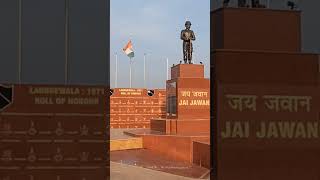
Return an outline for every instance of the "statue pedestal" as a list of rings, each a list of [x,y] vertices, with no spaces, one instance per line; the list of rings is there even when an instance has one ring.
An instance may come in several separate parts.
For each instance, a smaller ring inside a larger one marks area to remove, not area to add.
[[[179,64],[171,68],[171,79],[167,81],[167,85],[166,89],[167,97],[166,105],[167,111],[166,118],[162,119],[159,118],[150,120],[150,130],[136,130],[126,131],[127,135],[142,137],[143,141],[143,148],[151,150],[161,155],[177,161],[183,161],[196,164],[210,169],[210,95],[210,84],[209,79],[204,78],[204,65],[188,64]]]
[[[318,135],[314,136],[301,135],[299,128],[293,128],[290,135],[284,134],[283,123],[288,127],[298,127],[297,124],[302,127],[303,131],[308,132],[308,123],[319,122],[320,107],[319,85],[319,54],[308,54],[301,52],[301,34],[300,11],[293,11],[266,9],[227,8],[214,11],[211,15],[211,42],[212,46],[211,55],[211,84],[213,92],[212,97],[212,140],[214,160],[212,164],[212,179],[237,180],[257,179],[261,180],[280,179],[298,180],[303,179],[315,179],[320,176],[319,165],[320,156],[316,153],[320,150],[320,143]],[[294,98],[310,98],[310,103],[306,103],[309,108],[304,110],[303,106],[296,110],[291,111],[282,106],[284,99],[293,99],[290,105],[296,105]],[[270,108],[270,104],[280,103],[279,108]],[[250,109],[248,104],[255,104]],[[247,103],[250,98],[253,103]],[[247,130],[247,135],[241,132]],[[272,97],[276,97],[273,102]]]
[[[179,64],[171,68],[171,80],[167,81],[167,119],[151,119],[151,130],[163,132],[167,134],[184,134],[191,135],[210,134],[210,84],[209,79],[204,78],[204,65],[188,64]]]

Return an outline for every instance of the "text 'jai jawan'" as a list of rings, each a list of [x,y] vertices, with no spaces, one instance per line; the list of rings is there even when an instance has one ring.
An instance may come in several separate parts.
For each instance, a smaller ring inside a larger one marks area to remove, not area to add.
[[[258,138],[286,138],[290,139],[299,138],[305,138],[309,139],[314,138],[319,138],[320,132],[320,124],[317,122],[305,122],[299,121],[301,122],[293,121],[295,122],[289,121],[279,121],[261,122],[254,126],[250,125],[249,121],[228,121],[224,123],[224,127],[221,129],[220,134],[221,138],[225,139],[226,138],[248,138],[251,136]]]
[[[210,100],[208,99],[209,97],[209,93],[205,91],[181,91],[180,93],[182,98],[195,98],[193,99],[180,99],[178,105],[181,106],[209,106],[210,104]],[[200,98],[206,98],[204,99],[198,99]]]

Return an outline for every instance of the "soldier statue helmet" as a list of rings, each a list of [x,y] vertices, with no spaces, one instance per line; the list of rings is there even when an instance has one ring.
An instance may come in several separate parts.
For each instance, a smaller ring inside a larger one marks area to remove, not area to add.
[[[185,24],[186,29],[185,29],[181,31],[181,35],[180,37],[182,41],[183,39],[183,52],[184,62],[187,63],[192,64],[192,56],[193,48],[192,41],[196,40],[194,32],[191,29],[190,31],[191,26],[191,22],[190,21],[186,21]]]

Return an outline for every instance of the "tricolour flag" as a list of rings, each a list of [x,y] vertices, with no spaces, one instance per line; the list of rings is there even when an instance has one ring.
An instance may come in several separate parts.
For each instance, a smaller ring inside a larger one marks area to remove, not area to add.
[[[134,52],[132,46],[132,44],[131,39],[123,49],[124,52],[128,57],[133,58],[134,56]]]

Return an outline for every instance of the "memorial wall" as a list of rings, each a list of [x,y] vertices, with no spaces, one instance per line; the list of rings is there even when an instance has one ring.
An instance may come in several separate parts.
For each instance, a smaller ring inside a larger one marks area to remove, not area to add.
[[[70,180],[109,179],[109,119],[108,114],[109,106],[109,47],[110,1],[106,0],[0,0],[0,24],[4,27],[0,29],[0,152],[0,180]]]
[[[116,88],[112,90],[112,94],[110,97],[110,128],[150,128],[150,119],[155,118],[162,118],[166,116],[166,91],[162,89],[146,90],[148,89],[123,88]]]
[[[62,180],[73,179],[77,180],[94,179],[107,179],[109,175],[109,165],[108,144],[109,133],[107,115],[107,88],[100,86],[66,86],[44,85],[0,85],[0,179],[21,180],[38,180],[42,179],[55,180]]]

